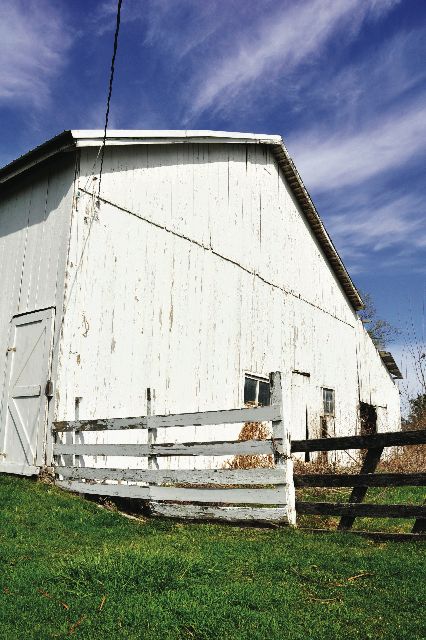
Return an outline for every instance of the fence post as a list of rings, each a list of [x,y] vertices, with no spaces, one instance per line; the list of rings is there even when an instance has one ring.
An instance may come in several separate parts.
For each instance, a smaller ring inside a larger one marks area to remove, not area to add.
[[[75,421],[80,421],[80,404],[83,397],[75,397]],[[72,444],[79,444],[83,442],[85,438],[81,434],[81,432],[75,431],[72,434]],[[83,466],[83,460],[82,456],[76,455],[74,457],[74,466],[79,467]]]
[[[154,412],[155,392],[153,388],[146,388],[147,413],[147,417],[151,416]],[[157,429],[153,429],[150,425],[149,419],[148,422],[148,444],[153,445],[156,441],[157,433]],[[148,469],[159,469],[157,458],[155,455],[148,455]]]
[[[273,437],[275,439],[282,438],[283,446],[282,453],[275,452],[275,463],[277,468],[282,468],[287,491],[287,513],[288,523],[292,525],[296,525],[295,492],[293,474],[293,462],[291,458],[291,419],[290,415],[291,399],[290,388],[288,380],[284,381],[284,389],[281,372],[272,372],[270,375],[270,403],[274,405],[280,405],[281,409],[281,415],[279,420],[272,421]]]

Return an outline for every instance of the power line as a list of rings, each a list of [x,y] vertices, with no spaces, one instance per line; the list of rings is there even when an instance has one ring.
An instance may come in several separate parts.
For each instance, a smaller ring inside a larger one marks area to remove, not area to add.
[[[106,140],[110,108],[110,103],[111,99],[114,75],[116,54],[117,54],[119,30],[120,26],[121,12],[122,0],[118,0],[116,19],[116,25],[114,38],[113,53],[111,63],[109,86],[105,117],[104,134],[101,149],[101,155],[99,179],[98,192],[98,198],[99,200],[101,189],[101,184],[103,165],[104,155]]]

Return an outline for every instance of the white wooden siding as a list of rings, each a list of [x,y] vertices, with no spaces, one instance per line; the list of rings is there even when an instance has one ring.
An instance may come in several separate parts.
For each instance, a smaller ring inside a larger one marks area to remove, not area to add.
[[[183,144],[106,148],[100,209],[86,192],[98,188],[90,175],[97,150],[81,149],[80,197],[73,215],[66,279],[65,312],[61,347],[56,420],[75,419],[75,397],[82,398],[79,405],[80,418],[137,416],[146,413],[145,388],[155,389],[155,413],[210,410],[243,405],[243,372],[263,374],[279,369],[291,381],[294,369],[310,373],[307,401],[310,437],[319,435],[323,385],[336,389],[335,435],[356,433],[359,392],[364,399],[371,387],[377,389],[374,403],[388,406],[395,427],[399,414],[398,393],[354,313],[266,145],[222,144]],[[188,432],[188,439],[204,439],[201,427]],[[85,442],[96,442],[97,435],[85,434]],[[143,443],[143,435],[132,434],[133,441]],[[221,439],[220,427],[214,427],[217,440]],[[115,442],[113,433],[104,442]]]
[[[40,170],[32,174],[31,178],[21,178],[18,183],[7,191],[3,191],[0,202],[0,273],[1,291],[0,314],[0,383],[3,390],[6,368],[6,354],[12,317],[18,315],[52,307],[56,309],[56,334],[54,340],[56,347],[59,339],[60,313],[62,306],[65,267],[69,233],[74,171],[74,158],[70,157],[64,164],[56,163],[55,168]],[[0,393],[0,402],[4,394]],[[56,364],[54,357],[54,372]]]

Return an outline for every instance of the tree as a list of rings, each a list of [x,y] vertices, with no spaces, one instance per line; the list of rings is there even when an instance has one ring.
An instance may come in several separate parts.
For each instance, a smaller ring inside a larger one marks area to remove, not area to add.
[[[420,393],[419,395],[413,398],[409,399],[409,407],[410,411],[408,417],[403,420],[403,429],[407,430],[418,429],[426,429],[426,393]]]
[[[390,324],[387,320],[382,319],[377,316],[377,311],[372,297],[370,293],[363,292],[361,295],[364,302],[365,308],[358,312],[360,318],[377,349],[383,350],[401,333],[399,329]]]
[[[422,393],[415,398],[410,399],[410,413],[408,418],[413,422],[419,423],[423,423],[424,426],[426,426],[426,393]]]
[[[408,417],[403,420],[403,429],[419,429],[426,428],[426,343],[424,330],[426,317],[426,308],[425,301],[418,303],[417,300],[417,305],[421,311],[420,318],[415,322],[412,305],[409,311],[409,316],[406,322],[404,330],[404,345],[403,356],[406,362],[406,367],[410,374],[402,384],[401,389],[406,401],[406,405],[408,409]]]

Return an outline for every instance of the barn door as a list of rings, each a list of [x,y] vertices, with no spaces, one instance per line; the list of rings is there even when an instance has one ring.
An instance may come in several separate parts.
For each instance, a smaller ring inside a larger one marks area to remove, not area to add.
[[[291,402],[291,419],[292,423],[291,432],[292,439],[307,439],[313,435],[308,432],[308,422],[309,418],[308,413],[310,386],[310,375],[304,372],[294,371],[292,377]],[[309,459],[309,455],[300,454],[296,457],[301,458]]]
[[[47,385],[50,373],[54,315],[53,308],[23,315],[12,319],[7,358],[7,369],[3,399],[0,427],[0,471],[29,475],[37,473],[38,469],[44,462],[44,451],[47,416]]]

